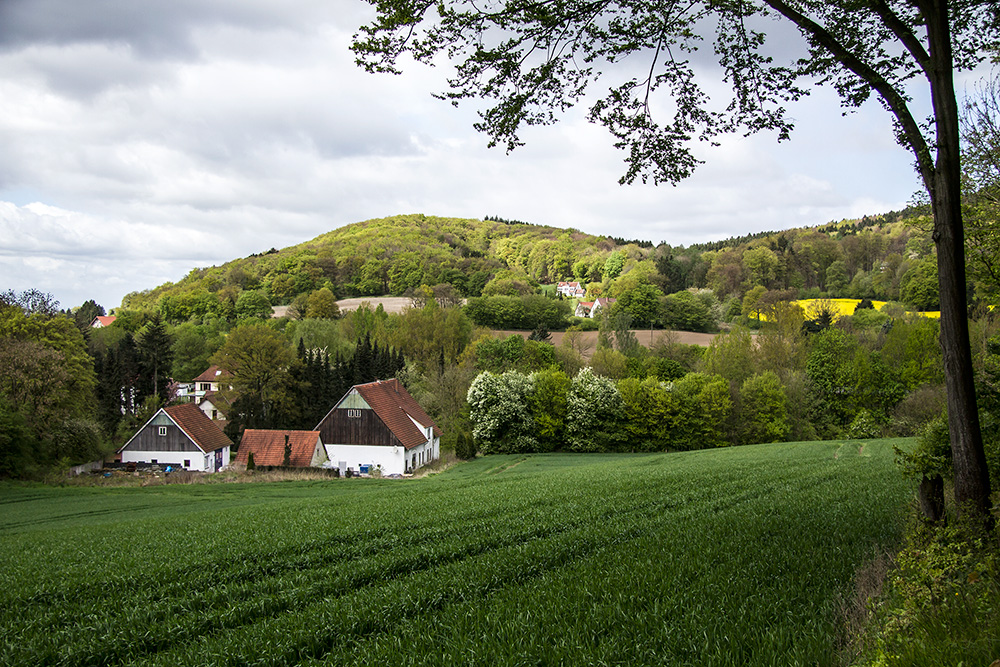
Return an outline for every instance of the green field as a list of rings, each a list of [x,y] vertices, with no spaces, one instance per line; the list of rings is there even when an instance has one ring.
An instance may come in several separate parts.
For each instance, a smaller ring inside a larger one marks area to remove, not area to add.
[[[120,489],[0,487],[0,665],[286,665],[297,664],[438,665],[835,665],[839,627],[837,598],[850,593],[855,573],[879,548],[895,544],[912,487],[895,470],[890,440],[865,443],[798,443],[651,455],[547,455],[487,457],[421,480],[339,480],[261,484],[178,485]]]

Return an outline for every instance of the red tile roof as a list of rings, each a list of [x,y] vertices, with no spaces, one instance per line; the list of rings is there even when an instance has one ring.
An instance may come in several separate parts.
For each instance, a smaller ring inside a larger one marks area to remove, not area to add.
[[[288,442],[291,447],[290,465],[296,467],[307,467],[311,465],[316,446],[320,438],[320,431],[269,430],[257,429],[246,429],[243,434],[235,462],[246,465],[250,453],[253,452],[255,465],[276,466],[283,465],[285,449],[285,436],[288,435]]]
[[[221,370],[217,365],[212,365],[200,375],[192,380],[192,382],[218,382],[220,378],[229,376],[229,371]]]
[[[116,321],[116,316],[112,315],[108,316],[101,316],[97,315],[95,319],[91,326],[95,326],[98,322],[102,327],[108,326]]]
[[[203,452],[208,453],[233,444],[216,423],[206,416],[198,406],[193,403],[186,403],[163,408],[163,410],[189,437]]]
[[[441,432],[433,421],[397,379],[392,379],[353,386],[362,397],[403,445],[407,449],[426,443],[428,438],[414,423],[413,419],[425,428],[432,427],[435,434],[440,436]]]

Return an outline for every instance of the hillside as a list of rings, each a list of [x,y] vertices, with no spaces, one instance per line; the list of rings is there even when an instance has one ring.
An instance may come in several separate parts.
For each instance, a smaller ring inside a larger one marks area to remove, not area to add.
[[[486,295],[523,295],[560,280],[576,280],[587,287],[587,298],[622,295],[640,284],[651,284],[661,297],[689,288],[710,289],[721,303],[732,297],[740,299],[755,288],[775,292],[773,298],[849,298],[904,302],[911,311],[937,309],[936,264],[927,216],[919,208],[904,211],[775,232],[766,232],[686,247],[586,234],[579,231],[513,221],[445,218],[421,215],[403,215],[349,224],[292,247],[269,250],[217,266],[193,269],[183,280],[125,296],[122,306],[125,310],[158,311],[169,321],[179,322],[212,314],[226,320],[266,311],[271,306],[294,305],[301,314],[308,299],[322,289],[330,291],[325,300],[378,296],[405,296],[423,287],[444,286],[458,299]],[[979,297],[990,301],[997,293],[992,265],[979,266],[982,253],[970,254],[969,273]],[[642,309],[632,309],[636,323],[643,323]]]
[[[153,307],[166,298],[187,309],[213,309],[213,302],[234,301],[242,291],[263,290],[274,305],[289,303],[295,296],[327,286],[338,297],[398,295],[424,284],[452,283],[465,296],[478,295],[489,280],[503,269],[513,268],[519,274],[544,283],[572,274],[573,263],[596,256],[601,264],[615,246],[615,241],[575,230],[499,221],[447,218],[419,215],[403,215],[348,224],[293,247],[273,249],[213,267],[193,269],[181,282],[164,284],[150,291],[127,295],[122,305],[128,308]]]

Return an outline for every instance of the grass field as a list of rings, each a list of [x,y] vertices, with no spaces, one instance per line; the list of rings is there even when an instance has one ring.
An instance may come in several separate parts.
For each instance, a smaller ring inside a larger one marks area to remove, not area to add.
[[[895,472],[890,441],[768,445],[661,455],[547,455],[487,457],[422,480],[340,480],[262,484],[179,485],[120,489],[0,486],[0,665],[382,665],[835,665],[839,627],[837,599],[849,595],[857,568],[901,534],[901,513],[913,488]]]

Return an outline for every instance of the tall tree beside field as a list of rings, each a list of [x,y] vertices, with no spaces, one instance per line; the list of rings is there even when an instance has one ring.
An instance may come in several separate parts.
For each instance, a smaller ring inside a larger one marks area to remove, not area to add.
[[[291,410],[294,393],[290,380],[289,369],[296,360],[295,355],[287,342],[280,333],[263,324],[244,324],[231,331],[226,341],[209,361],[221,369],[229,372],[231,388],[223,387],[220,393],[232,407],[229,413],[231,421],[245,428],[269,428],[283,425],[284,414]]]
[[[570,379],[564,372],[551,368],[534,373],[532,377],[533,389],[529,402],[541,451],[553,451],[561,448],[564,441],[564,434],[567,406],[567,395],[571,384]]]
[[[605,452],[618,451],[628,446],[622,427],[624,416],[624,403],[612,379],[596,375],[590,367],[581,369],[572,381],[567,396],[566,431],[567,448],[572,451],[585,452]]]
[[[168,392],[173,354],[173,338],[167,331],[166,326],[158,312],[151,318],[135,336],[136,345],[143,367],[144,381],[149,384],[149,390],[145,392],[157,397],[160,401],[166,401]]]
[[[756,374],[744,381],[740,390],[740,413],[739,426],[740,438],[743,444],[781,442],[787,438],[790,428],[787,412],[787,400],[781,383],[777,375],[769,370],[762,373]]]
[[[602,76],[601,63],[617,63],[632,53],[649,57],[647,73],[612,86],[590,109],[590,119],[605,125],[628,156],[624,183],[640,179],[675,183],[691,174],[699,162],[691,152],[695,140],[712,142],[725,133],[769,130],[786,139],[794,127],[783,106],[805,95],[802,78],[833,85],[847,107],[858,107],[874,94],[893,117],[897,141],[913,154],[921,180],[930,197],[937,250],[951,441],[955,462],[955,494],[961,510],[988,517],[990,485],[976,407],[966,313],[964,243],[961,204],[959,120],[953,72],[972,70],[1000,45],[1000,6],[990,1],[894,0],[807,2],[803,0],[750,0],[740,3],[615,1],[595,5],[584,0],[540,4],[503,0],[484,8],[457,0],[437,4],[407,0],[379,0],[374,21],[364,27],[352,47],[367,70],[397,72],[396,62],[404,53],[428,64],[445,52],[455,68],[442,97],[456,103],[469,98],[492,101],[475,127],[509,150],[523,144],[518,133],[526,125],[549,124],[581,98],[589,85]],[[697,83],[693,64],[677,57],[696,49],[714,27],[714,49],[734,94],[724,112],[708,105],[708,95]],[[769,16],[789,21],[803,36],[808,55],[784,64],[773,62],[766,43]],[[934,111],[929,124],[915,116],[912,105],[915,78],[921,83]],[[664,123],[653,117],[659,91],[671,93],[673,117]]]

